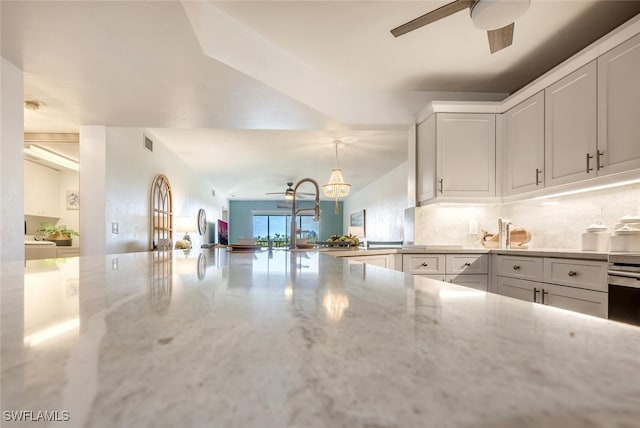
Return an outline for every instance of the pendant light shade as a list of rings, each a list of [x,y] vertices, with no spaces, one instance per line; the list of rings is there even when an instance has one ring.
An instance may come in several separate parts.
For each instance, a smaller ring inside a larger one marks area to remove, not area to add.
[[[341,169],[338,166],[338,145],[341,141],[335,141],[336,159],[336,168],[332,169],[331,175],[329,181],[322,186],[325,196],[334,198],[338,198],[345,197],[349,194],[351,186],[350,184],[345,182]]]
[[[346,197],[350,191],[351,185],[345,182],[342,173],[341,169],[336,168],[332,170],[330,178],[328,183],[323,185],[323,189],[325,196],[329,197],[336,198]]]

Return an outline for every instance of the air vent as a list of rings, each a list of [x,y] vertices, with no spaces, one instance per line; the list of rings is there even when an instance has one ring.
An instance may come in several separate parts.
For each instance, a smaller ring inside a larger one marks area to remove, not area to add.
[[[152,152],[153,152],[153,142],[149,137],[145,136],[144,136],[144,147],[148,150]]]

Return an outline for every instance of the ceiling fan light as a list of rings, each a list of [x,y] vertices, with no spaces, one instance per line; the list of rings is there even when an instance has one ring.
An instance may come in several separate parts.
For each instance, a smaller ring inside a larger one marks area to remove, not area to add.
[[[289,188],[288,188],[285,193],[285,199],[288,200],[292,200],[293,198],[293,189]]]
[[[346,197],[350,191],[351,185],[345,182],[342,173],[341,169],[336,168],[332,170],[330,178],[328,183],[323,185],[323,191],[326,197],[337,198]]]
[[[514,22],[526,12],[530,5],[531,0],[480,0],[471,7],[471,17],[474,25],[478,28],[484,30],[495,30],[501,28]]]

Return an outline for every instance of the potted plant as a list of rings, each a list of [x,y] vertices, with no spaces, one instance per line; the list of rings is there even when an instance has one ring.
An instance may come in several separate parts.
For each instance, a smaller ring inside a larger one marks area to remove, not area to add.
[[[41,228],[37,231],[45,234],[45,240],[52,241],[58,246],[72,246],[72,236],[79,236],[78,232],[73,230],[66,227],[66,225],[55,226],[47,222],[41,223]]]

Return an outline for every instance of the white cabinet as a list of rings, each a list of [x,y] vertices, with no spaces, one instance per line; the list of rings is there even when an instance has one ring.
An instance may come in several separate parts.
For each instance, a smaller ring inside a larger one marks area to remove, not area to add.
[[[545,183],[547,187],[564,184],[595,177],[599,158],[597,151],[597,66],[595,60],[574,72],[545,89]]]
[[[53,217],[60,217],[60,209],[61,199],[59,187],[60,187],[60,180],[58,171],[52,169],[29,161],[24,160],[24,211],[25,215],[31,215]]]
[[[443,196],[473,198],[495,197],[495,155],[496,151],[495,136],[495,114],[488,114],[437,113],[436,118],[436,190],[437,196]]]
[[[544,282],[570,286],[597,291],[608,292],[608,263],[604,261],[579,260],[556,258],[544,258]]]
[[[435,198],[436,192],[436,116],[432,115],[417,126],[417,179],[416,183],[418,200],[423,201],[429,200]]]
[[[545,283],[540,293],[540,299],[538,302],[544,304],[585,314],[606,318],[608,317],[608,293],[555,285]]]
[[[506,143],[506,166],[505,195],[513,195],[534,190],[544,187],[544,151],[545,121],[544,90],[509,110],[504,115],[505,122],[504,128]]]
[[[498,294],[521,300],[548,305],[585,314],[596,316],[603,318],[607,318],[608,295],[605,293],[532,281],[500,276],[498,278],[497,290]]]
[[[640,119],[638,115],[640,108],[640,34],[601,56],[598,60],[598,148],[601,155],[599,176],[622,172],[640,168]]]
[[[369,264],[385,268],[391,269],[395,268],[394,262],[394,258],[392,254],[385,255],[375,255],[361,256],[345,257],[350,262],[356,263]]]
[[[600,261],[529,257],[498,255],[498,266],[496,290],[498,294],[518,299],[552,306],[591,315],[607,318],[608,313],[607,270],[607,262]]]
[[[453,275],[447,274],[444,281],[456,284],[484,291],[488,291],[488,278],[486,274],[467,274]]]
[[[403,271],[409,273],[456,284],[478,289],[484,291],[488,291],[488,254],[403,254]]]

